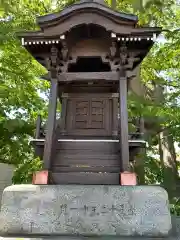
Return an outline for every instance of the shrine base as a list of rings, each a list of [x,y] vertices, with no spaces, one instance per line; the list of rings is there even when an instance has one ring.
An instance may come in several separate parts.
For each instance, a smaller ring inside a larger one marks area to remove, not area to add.
[[[79,236],[94,237],[104,236],[115,237],[123,237],[121,236],[131,237],[135,236],[140,237],[168,237],[171,232],[172,226],[168,203],[168,196],[165,190],[156,186],[145,186],[85,185],[14,185],[5,189],[3,194],[1,211],[0,216],[0,236],[33,237],[49,237],[64,236],[75,237]]]

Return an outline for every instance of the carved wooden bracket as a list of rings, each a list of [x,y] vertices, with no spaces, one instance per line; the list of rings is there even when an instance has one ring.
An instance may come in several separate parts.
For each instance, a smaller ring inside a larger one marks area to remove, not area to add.
[[[46,58],[46,65],[47,69],[49,72],[50,78],[56,78],[57,74],[57,66],[59,62],[60,58],[59,57],[59,53],[58,49],[54,46],[52,46],[50,54],[50,56]]]
[[[60,59],[59,63],[57,67],[57,74],[64,72],[67,72],[68,68],[69,60],[68,62],[69,56],[69,52],[66,41],[63,41],[62,43],[62,47],[60,53]]]
[[[124,69],[132,70],[134,63],[140,60],[141,59],[136,56],[141,52],[138,52],[128,51],[125,41],[118,49],[117,43],[114,41],[113,41],[110,47],[109,56],[108,54],[109,58],[108,60],[106,58],[106,62],[107,60],[109,62],[111,69],[111,71],[120,71],[118,70],[122,67],[124,67]],[[105,59],[101,59],[104,60],[105,60]]]
[[[119,52],[120,62],[120,66],[124,66],[126,64],[128,56],[127,47],[124,43],[121,47],[120,45]]]
[[[67,45],[65,41],[62,42],[62,46],[61,53],[62,59],[65,63],[68,59],[68,54],[69,56],[68,52],[69,52]]]
[[[134,62],[136,62],[140,60],[141,59],[135,56],[139,53],[133,52],[129,52],[128,63],[126,66],[126,69],[132,69],[133,67]]]
[[[116,41],[112,41],[112,43],[109,49],[109,53],[104,53],[101,57],[103,63],[109,63],[111,71],[114,72],[119,71],[122,67],[126,70],[132,70],[134,63],[134,62],[139,61],[139,58],[136,56],[140,53],[138,52],[132,52],[128,51],[126,44],[126,43],[121,44],[120,48],[119,46],[118,48],[117,43]],[[77,61],[77,56],[73,59],[69,56],[69,52],[66,41],[62,41],[62,46],[60,50],[54,46],[52,46],[50,54],[50,56],[46,58],[46,66],[49,72],[51,79],[52,77],[56,78],[59,74],[68,72],[68,68],[69,64],[76,63]]]
[[[62,41],[62,46],[61,50],[59,50],[54,46],[53,45],[50,52],[50,56],[46,58],[46,66],[48,71],[51,76],[51,78],[53,77],[57,77],[58,74],[62,72],[66,72],[68,68],[68,63],[69,53],[67,45],[65,41]]]
[[[113,41],[111,46],[110,49],[110,58],[112,61],[115,57],[117,52],[117,45],[115,41]]]
[[[58,62],[58,49],[54,46],[52,46],[51,51],[51,57],[50,55],[51,65],[52,67],[56,67],[56,66]]]

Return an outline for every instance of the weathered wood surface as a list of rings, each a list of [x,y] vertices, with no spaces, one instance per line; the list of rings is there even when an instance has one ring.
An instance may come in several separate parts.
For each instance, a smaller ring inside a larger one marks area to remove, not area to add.
[[[55,156],[52,162],[52,172],[64,172],[68,173],[67,175],[71,172],[94,172],[99,173],[97,172],[118,173],[119,175],[120,170],[119,153],[118,146],[118,142],[114,143],[102,142],[59,142],[57,148]],[[84,176],[86,175],[81,175]]]
[[[55,78],[51,80],[51,86],[49,100],[48,116],[47,127],[47,131],[46,135],[44,151],[43,162],[43,167],[45,170],[49,170],[51,165],[52,154],[53,154],[54,141],[55,131],[54,133],[55,128],[56,118],[57,97],[58,86],[58,82],[56,78]]]
[[[67,106],[67,97],[65,97],[62,99],[61,112],[60,126],[60,130],[62,134],[65,134],[66,130],[66,123],[67,109],[68,111]]]
[[[116,22],[113,22],[113,20],[104,16],[101,14],[93,12],[82,12],[71,16],[71,18],[69,18],[65,21],[64,21],[60,24],[45,29],[44,34],[47,36],[58,35],[65,34],[63,33],[79,25],[88,24],[95,24],[100,23],[102,27],[103,27],[108,31],[114,32],[122,34],[130,34],[134,27],[132,26],[123,25]]]
[[[42,120],[41,122],[41,117],[42,116],[38,115],[36,123],[36,128],[35,137],[36,139],[40,138],[41,132],[41,124]]]
[[[129,156],[128,137],[128,124],[127,105],[127,81],[126,77],[120,76],[120,80],[119,95],[120,103],[119,107],[120,111],[119,126],[120,147],[120,159],[122,166],[122,171],[128,171],[129,169]]]
[[[80,72],[76,73],[63,73],[59,74],[58,79],[58,81],[63,82],[67,82],[82,81],[86,81],[93,80],[98,81],[102,80],[113,81],[118,81],[118,72],[88,72],[90,73],[84,72]]]
[[[71,179],[67,181],[73,184],[73,176],[75,183],[82,184],[86,183],[88,184],[92,183],[93,184],[119,184],[119,174],[121,170],[121,162],[119,148],[119,140],[103,139],[98,140],[96,139],[83,139],[75,139],[77,140],[69,139],[59,139],[56,144],[56,148],[52,161],[51,167],[52,175],[55,174],[55,178],[52,179],[55,184],[65,183],[65,182],[71,175]],[[130,161],[132,161],[137,151],[134,150],[137,148],[144,147],[144,143],[134,141],[129,143],[129,149],[131,157]],[[39,150],[39,156],[42,156],[44,141],[37,140],[36,145]],[[96,177],[96,181],[88,177],[83,173],[90,173],[92,171]],[[104,175],[100,175],[99,176],[99,172],[104,173],[108,173]],[[77,178],[76,174],[80,174],[81,178]],[[98,176],[100,177],[98,181]],[[113,173],[112,176],[110,173]]]
[[[81,172],[71,173],[57,173],[53,172],[52,175],[53,182],[57,184],[89,184],[102,185],[100,184],[109,185],[115,185],[113,184],[119,185],[119,173],[85,173]]]
[[[134,25],[138,21],[138,17],[136,15],[130,14],[126,14],[119,12],[115,11],[107,6],[106,5],[104,6],[101,4],[96,3],[98,2],[83,1],[78,4],[73,5],[73,4],[69,7],[58,13],[56,13],[52,15],[47,15],[38,17],[37,20],[40,26],[49,26],[49,24],[55,25],[53,24],[59,20],[59,19],[63,19],[66,15],[71,13],[75,11],[81,11],[85,8],[89,13],[89,10],[95,9],[101,12],[101,13],[104,12],[108,14],[109,15],[119,18],[120,24],[123,21],[130,25]]]
[[[66,114],[63,118],[67,119],[62,121],[66,122],[65,130],[65,134],[71,136],[111,136],[113,128],[113,115],[117,115],[118,105],[117,101],[117,106],[113,108],[113,97],[111,93],[104,94],[96,93],[98,94],[84,93],[76,93],[72,94],[66,94],[61,97],[67,99],[67,107]],[[61,129],[59,135],[60,137],[62,134]]]
[[[52,177],[53,181],[57,184],[71,183],[72,184],[119,184],[119,179],[120,167],[118,147],[118,142],[114,143],[102,142],[59,142],[57,148],[56,153],[53,159],[52,164]]]

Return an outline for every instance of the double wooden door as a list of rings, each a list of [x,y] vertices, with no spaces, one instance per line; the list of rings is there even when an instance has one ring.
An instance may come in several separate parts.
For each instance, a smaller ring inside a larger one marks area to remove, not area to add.
[[[93,135],[98,136],[104,136],[111,135],[112,131],[112,101],[104,95],[92,94],[73,94],[69,96],[67,103],[67,112],[66,119],[67,133],[71,135],[80,135],[89,136]]]

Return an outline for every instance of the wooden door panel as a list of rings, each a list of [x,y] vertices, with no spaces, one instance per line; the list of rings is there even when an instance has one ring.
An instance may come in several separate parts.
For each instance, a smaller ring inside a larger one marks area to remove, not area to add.
[[[75,128],[78,129],[87,129],[87,122],[76,122],[75,124]]]
[[[77,101],[76,99],[76,106],[77,108],[81,108],[88,107],[89,103],[88,101],[79,100]]]
[[[86,117],[88,114],[88,108],[76,108],[76,116],[80,115],[79,116],[85,115]]]
[[[91,123],[91,129],[98,129],[96,130],[100,129],[103,129],[104,127],[102,122],[95,122],[95,121]]]
[[[104,106],[104,101],[102,100],[103,101],[99,101],[92,99],[92,108],[95,108],[93,107],[98,108],[103,108]]]
[[[74,95],[73,98],[69,101],[71,101],[71,108],[67,110],[67,116],[70,120],[67,119],[68,124],[67,125],[67,133],[70,135],[83,135],[87,136],[94,135],[103,136],[110,135],[111,133],[112,123],[111,118],[112,120],[110,109],[111,111],[110,105],[111,99],[107,98],[103,97],[105,98],[98,97],[98,94],[87,94],[87,96],[80,97],[80,94],[77,94],[77,99]]]
[[[84,115],[88,115],[89,108],[89,104],[87,102],[85,105],[85,102],[82,106],[80,103],[76,103],[76,104],[75,108],[76,106],[75,113],[77,115],[81,115],[79,116]]]
[[[103,109],[104,110],[105,109],[101,108],[97,108],[93,107],[92,110],[92,115],[103,115],[104,113]]]
[[[88,120],[88,115],[79,115],[81,114],[75,116],[75,121],[78,122],[87,122]]]
[[[91,118],[91,122],[103,122],[103,115],[92,115]]]

